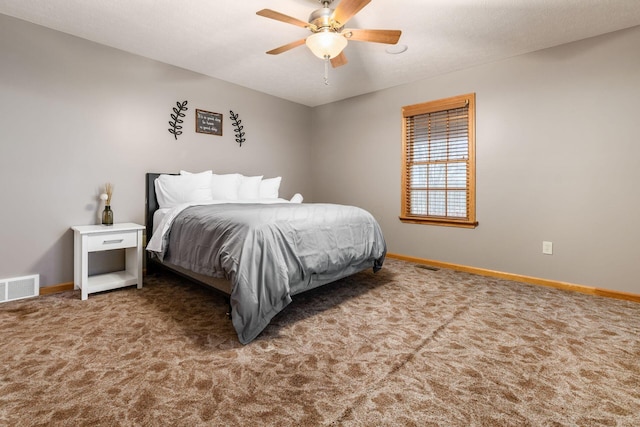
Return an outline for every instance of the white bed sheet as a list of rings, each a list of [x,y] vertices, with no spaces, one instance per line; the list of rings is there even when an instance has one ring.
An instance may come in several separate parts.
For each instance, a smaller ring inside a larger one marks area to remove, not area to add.
[[[163,220],[166,215],[171,211],[171,208],[162,208],[155,211],[153,217],[153,225],[152,236],[156,231],[159,225]]]

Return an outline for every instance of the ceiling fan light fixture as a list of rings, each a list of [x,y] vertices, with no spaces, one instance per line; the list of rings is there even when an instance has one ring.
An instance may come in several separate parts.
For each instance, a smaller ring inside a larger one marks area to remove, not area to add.
[[[313,34],[306,39],[306,44],[315,56],[321,59],[332,59],[340,54],[347,45],[347,39],[340,34],[332,31],[322,31]]]

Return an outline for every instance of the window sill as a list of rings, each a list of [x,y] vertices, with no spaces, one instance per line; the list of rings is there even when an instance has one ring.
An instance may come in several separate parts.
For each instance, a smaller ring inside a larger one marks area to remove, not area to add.
[[[475,228],[478,226],[478,222],[474,221],[446,219],[431,218],[417,217],[411,217],[399,216],[400,222],[406,223],[426,225],[445,226],[449,227],[470,228]]]

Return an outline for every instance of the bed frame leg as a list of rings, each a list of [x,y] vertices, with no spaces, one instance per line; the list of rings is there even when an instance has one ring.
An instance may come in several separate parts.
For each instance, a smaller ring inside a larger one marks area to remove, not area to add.
[[[230,300],[230,298],[227,299],[228,306],[228,310],[226,314],[229,319],[231,319],[232,308]]]

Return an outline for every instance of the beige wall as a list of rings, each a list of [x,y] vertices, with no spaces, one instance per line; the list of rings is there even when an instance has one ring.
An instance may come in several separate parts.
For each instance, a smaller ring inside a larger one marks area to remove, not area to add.
[[[371,211],[381,223],[391,252],[453,263],[640,294],[640,260],[634,214],[640,210],[638,157],[640,126],[637,103],[640,98],[640,28],[635,28],[330,104],[312,109],[0,15],[0,243],[0,278],[39,273],[42,287],[72,281],[73,247],[70,225],[96,223],[100,208],[97,198],[101,185],[108,181],[115,183],[113,206],[117,221],[143,222],[145,171],[203,170],[284,176],[282,194],[303,193],[308,201],[323,201],[358,205]],[[400,107],[407,105],[470,92],[477,93],[477,230],[400,224]],[[194,108],[224,113],[224,136],[197,135],[192,129]],[[167,131],[170,110],[177,100],[189,100],[183,135],[176,141]],[[240,113],[248,138],[242,148],[236,146],[228,110]],[[540,253],[543,239],[555,243],[552,257]]]
[[[72,225],[96,223],[100,209],[98,195],[104,182],[112,182],[115,187],[112,204],[116,221],[144,222],[144,172],[178,172],[181,168],[196,171],[212,169],[217,172],[241,172],[246,174],[283,175],[282,195],[290,197],[297,191],[311,199],[311,183],[308,175],[310,151],[308,133],[312,110],[303,106],[27,23],[0,14],[0,239],[2,250],[0,257],[0,278],[40,273],[41,287],[73,281],[73,250]],[[223,136],[210,136],[193,132],[195,108],[223,113]],[[189,100],[182,134],[176,141],[168,131],[171,109],[177,101]],[[247,140],[240,149],[235,140],[228,110],[239,113],[245,127]]]
[[[359,205],[370,210],[380,222],[386,237],[389,252],[476,267],[640,294],[640,248],[636,217],[640,209],[640,166],[640,125],[638,101],[640,97],[640,26],[631,29],[437,77],[315,108],[313,118],[314,195],[318,200]],[[398,219],[400,208],[400,110],[403,106],[475,91],[477,98],[477,216],[480,226],[472,230],[401,223]],[[541,254],[543,239],[554,242],[554,255]]]

